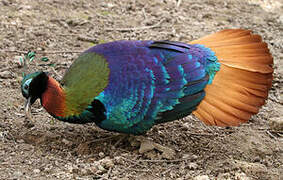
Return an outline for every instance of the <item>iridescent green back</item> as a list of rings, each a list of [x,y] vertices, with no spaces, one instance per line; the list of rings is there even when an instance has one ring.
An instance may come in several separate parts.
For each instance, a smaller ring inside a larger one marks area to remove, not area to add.
[[[98,96],[104,89],[108,84],[108,80],[110,71],[108,67],[108,64],[105,58],[95,53],[88,52],[90,53],[85,53],[81,54],[78,58],[72,65],[66,73],[63,78],[61,83],[66,92],[66,116],[73,115],[77,115],[83,112],[87,107],[93,101],[94,97]]]

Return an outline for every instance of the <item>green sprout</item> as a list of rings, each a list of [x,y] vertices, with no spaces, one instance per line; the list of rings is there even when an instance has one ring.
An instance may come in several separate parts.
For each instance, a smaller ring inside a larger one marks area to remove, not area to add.
[[[42,57],[41,60],[42,61],[46,62],[50,60],[46,57]]]
[[[28,51],[25,55],[26,56],[22,57],[19,58],[20,64],[23,64],[24,68],[27,68],[27,62],[29,63],[33,61],[34,59],[35,61],[36,52],[32,51]],[[46,57],[42,57],[40,60],[44,62],[46,62],[50,60]],[[23,78],[25,75],[24,71],[22,74]]]

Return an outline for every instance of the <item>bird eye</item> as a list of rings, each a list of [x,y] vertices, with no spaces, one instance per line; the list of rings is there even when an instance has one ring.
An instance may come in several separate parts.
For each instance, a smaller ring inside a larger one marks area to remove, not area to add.
[[[29,87],[26,83],[24,86],[25,91],[26,89],[27,91]]]
[[[28,94],[29,88],[30,82],[31,84],[32,79],[28,79],[23,85],[23,87],[22,87],[24,92],[27,94]]]

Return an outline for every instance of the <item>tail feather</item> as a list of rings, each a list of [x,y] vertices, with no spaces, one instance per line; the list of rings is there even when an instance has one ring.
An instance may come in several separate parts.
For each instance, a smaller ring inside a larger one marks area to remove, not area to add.
[[[212,83],[205,88],[206,96],[195,111],[192,113],[208,125],[227,126],[235,126],[241,123],[248,121],[253,114],[257,113],[259,109],[264,103],[268,95],[268,90],[271,89],[273,68],[272,69],[273,60],[266,43],[262,42],[262,38],[258,35],[253,35],[250,30],[234,29],[227,29],[191,42],[191,44],[202,44],[214,51],[221,65],[220,71],[217,72]]]

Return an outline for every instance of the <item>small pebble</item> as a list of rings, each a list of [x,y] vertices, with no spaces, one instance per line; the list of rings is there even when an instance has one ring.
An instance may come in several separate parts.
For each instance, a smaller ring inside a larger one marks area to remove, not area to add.
[[[79,174],[82,176],[88,175],[88,171],[85,169],[80,169]]]
[[[64,138],[63,137],[62,141],[65,145],[69,146],[72,145],[72,142]]]
[[[108,169],[114,167],[114,163],[113,160],[108,157],[105,158],[101,160],[100,161],[100,166],[101,164],[104,168]]]
[[[13,175],[16,177],[20,177],[24,174],[20,171],[15,171]]]
[[[106,155],[102,152],[100,152],[99,155],[100,158],[104,158],[105,156]]]
[[[283,118],[281,117],[277,117],[269,119],[269,127],[273,130],[278,131],[282,131],[283,129]]]
[[[198,157],[197,155],[192,155],[191,158],[191,160],[195,160],[199,158]]]
[[[210,180],[209,176],[205,175],[201,175],[194,177],[193,180]]]
[[[111,3],[102,3],[102,5],[101,3],[102,7],[111,8],[113,8],[115,5]]]
[[[198,168],[198,165],[195,163],[190,163],[189,162],[188,167],[190,170],[194,170]]]
[[[78,174],[80,171],[78,168],[73,168],[72,167],[71,172],[74,173]]]
[[[250,178],[244,173],[236,173],[235,175],[235,179],[238,180],[251,180],[251,178]]]
[[[0,78],[7,79],[12,77],[10,72],[8,71],[3,71],[1,72],[0,73]]]
[[[97,169],[98,169],[96,173],[99,174],[103,174],[108,171],[103,167],[103,166],[99,164],[98,166],[97,164]]]
[[[113,158],[115,159],[114,160],[116,164],[123,164],[123,162],[124,162],[122,157],[121,156],[117,156]]]
[[[40,173],[41,172],[40,169],[35,169],[32,171],[36,174]]]
[[[217,180],[231,180],[230,176],[232,176],[228,173],[222,173],[217,176]]]

